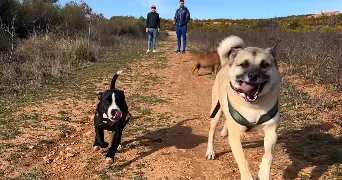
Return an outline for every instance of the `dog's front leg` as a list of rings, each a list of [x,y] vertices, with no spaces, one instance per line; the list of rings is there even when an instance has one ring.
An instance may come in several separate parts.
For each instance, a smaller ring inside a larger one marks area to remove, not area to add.
[[[115,130],[115,132],[113,132],[111,146],[109,149],[108,153],[106,155],[106,161],[109,163],[114,163],[114,157],[120,144],[122,136],[122,131],[124,130],[120,128],[120,129]]]
[[[272,127],[266,126],[264,127],[264,131],[265,135],[264,140],[264,153],[261,164],[260,163],[258,177],[261,180],[269,180],[270,178],[270,169],[274,155],[275,143],[276,145],[277,139],[277,126],[275,125],[270,126]]]
[[[228,133],[229,133],[228,137],[232,152],[236,161],[238,165],[239,170],[241,175],[241,180],[253,180],[253,178],[251,174],[247,160],[245,158],[241,143],[241,139],[243,131],[241,131],[241,128],[234,125],[233,127],[229,126],[228,127]]]
[[[94,150],[99,150],[101,148],[106,148],[108,145],[108,143],[104,141],[104,129],[98,126],[95,126],[95,141],[93,146]]]
[[[214,140],[215,130],[220,119],[222,112],[220,108],[215,117],[210,120],[210,126],[208,138],[208,142],[206,154],[206,158],[211,160],[215,158],[214,145]]]

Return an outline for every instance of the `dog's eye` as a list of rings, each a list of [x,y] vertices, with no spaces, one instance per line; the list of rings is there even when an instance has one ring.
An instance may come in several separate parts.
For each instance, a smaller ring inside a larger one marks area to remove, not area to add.
[[[105,100],[104,103],[106,104],[110,104],[110,101],[109,100]]]
[[[237,66],[240,66],[244,68],[248,68],[249,66],[249,62],[247,60],[242,63]]]
[[[270,66],[270,64],[265,61],[261,61],[260,66],[260,67],[264,69],[265,68],[271,67]]]

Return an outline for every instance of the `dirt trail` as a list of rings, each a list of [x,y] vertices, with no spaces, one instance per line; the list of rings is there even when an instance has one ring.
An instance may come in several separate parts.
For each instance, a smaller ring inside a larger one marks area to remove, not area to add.
[[[239,179],[239,173],[235,161],[228,145],[228,140],[220,137],[218,132],[223,128],[220,123],[215,139],[216,160],[205,160],[205,155],[209,124],[208,120],[211,98],[211,92],[214,76],[209,74],[209,70],[200,70],[201,76],[195,77],[190,74],[192,53],[180,54],[174,53],[176,45],[174,32],[169,32],[170,36],[168,41],[160,42],[157,55],[150,54],[144,55],[144,60],[137,64],[133,64],[119,77],[118,86],[125,89],[128,100],[140,100],[138,101],[127,101],[135,118],[128,126],[123,135],[123,147],[115,158],[115,163],[111,165],[106,164],[104,160],[105,150],[98,152],[93,151],[92,146],[94,134],[92,123],[93,112],[90,107],[95,107],[96,99],[86,102],[89,104],[82,115],[89,117],[87,123],[82,124],[74,134],[50,146],[19,165],[16,171],[21,172],[31,171],[33,166],[40,169],[51,179],[211,179]],[[253,173],[256,175],[263,151],[262,136],[261,131],[245,135],[244,145],[245,153]],[[284,179],[284,172],[292,173],[284,170],[291,164],[290,153],[286,147],[286,143],[280,138],[271,172],[273,179]],[[107,79],[98,83],[98,91],[106,89],[108,85]],[[315,167],[308,165],[302,165],[303,169],[296,169],[293,171],[308,171]]]

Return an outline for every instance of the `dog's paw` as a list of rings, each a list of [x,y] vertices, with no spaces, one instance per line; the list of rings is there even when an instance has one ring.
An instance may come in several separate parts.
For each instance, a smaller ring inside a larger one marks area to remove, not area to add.
[[[110,157],[106,157],[106,162],[109,164],[113,164],[114,163],[114,159]]]
[[[271,178],[261,178],[258,176],[257,175],[256,180],[269,180]]]
[[[270,168],[268,164],[268,163],[265,162],[267,161],[263,161],[259,166],[260,169],[259,170],[257,178],[259,180],[269,180],[270,178]]]
[[[257,178],[256,176],[256,180],[270,180],[270,176],[269,173],[263,174],[260,172],[259,171]]]
[[[100,146],[95,146],[92,148],[96,151],[100,150]]]
[[[206,159],[211,160],[213,160],[215,158],[215,154],[214,150],[212,150],[208,149],[206,153]]]
[[[117,151],[120,151],[122,149],[122,145],[120,143],[118,147],[117,146]]]
[[[220,136],[224,138],[227,138],[228,136],[228,132],[225,128],[220,132]]]
[[[105,142],[99,145],[101,148],[107,148],[109,144],[110,143]]]

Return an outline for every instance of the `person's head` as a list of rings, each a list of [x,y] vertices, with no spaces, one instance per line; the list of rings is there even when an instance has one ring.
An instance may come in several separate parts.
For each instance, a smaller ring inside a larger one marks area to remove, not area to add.
[[[180,0],[180,7],[183,8],[184,6],[184,0]]]
[[[151,7],[151,12],[155,12],[156,11],[156,7],[157,6],[153,5]]]

